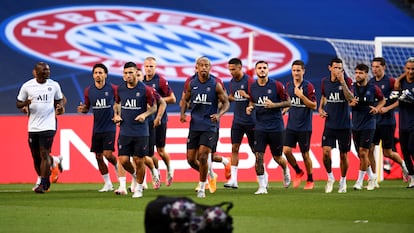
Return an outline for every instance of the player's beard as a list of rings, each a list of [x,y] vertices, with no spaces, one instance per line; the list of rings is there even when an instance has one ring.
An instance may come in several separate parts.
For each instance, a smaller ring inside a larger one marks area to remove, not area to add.
[[[207,78],[208,78],[209,73],[205,71],[201,71],[200,73],[199,71],[199,74],[201,77],[206,79]]]
[[[364,81],[367,81],[363,78],[356,78],[356,82],[358,86],[366,86],[366,82]]]
[[[136,86],[137,82],[137,78],[133,77],[128,77],[127,81],[126,81],[129,87],[130,86],[131,87]]]

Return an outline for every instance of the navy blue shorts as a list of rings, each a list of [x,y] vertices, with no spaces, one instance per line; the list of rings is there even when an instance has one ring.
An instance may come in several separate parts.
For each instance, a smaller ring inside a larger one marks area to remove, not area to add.
[[[255,151],[261,153],[265,153],[265,152],[267,145],[269,145],[271,152],[273,156],[280,156],[282,155],[283,145],[283,132],[271,132],[257,131],[256,129],[255,134]]]
[[[390,149],[394,148],[394,135],[396,126],[394,125],[377,125],[374,135],[373,139],[373,143],[376,145],[379,145],[380,139],[382,142],[382,148],[386,149]]]
[[[366,130],[361,130],[357,131],[355,130],[352,131],[352,135],[356,150],[359,151],[359,148],[362,148],[369,149],[371,145],[374,135],[375,129],[370,129]]]
[[[147,155],[148,155],[148,145],[149,137],[147,136],[136,137],[126,136],[120,135],[118,141],[118,152],[119,156],[137,156],[142,158],[143,157]]]
[[[322,140],[322,146],[328,146],[332,148],[336,148],[336,141],[338,141],[339,149],[340,152],[348,152],[350,151],[351,143],[351,130],[349,129],[335,129],[325,128],[323,133]]]
[[[160,125],[155,128],[155,133],[156,137],[155,140],[155,144],[157,148],[164,148],[166,144],[166,136],[167,124],[165,123],[161,123]]]
[[[296,131],[288,129],[285,130],[284,141],[284,146],[287,146],[292,148],[296,148],[296,144],[299,144],[299,146],[301,153],[304,153],[310,150],[310,143],[312,131]]]
[[[102,133],[94,133],[92,136],[92,142],[90,151],[93,152],[97,153],[101,153],[105,150],[109,150],[114,151],[115,143],[115,132],[104,132]]]
[[[242,140],[245,134],[247,136],[249,144],[253,149],[254,145],[254,125],[246,125],[238,124],[233,123],[231,130],[231,143],[234,144],[241,144]]]
[[[212,131],[190,131],[188,136],[187,145],[187,150],[190,149],[195,149],[199,148],[199,145],[203,145],[208,147],[212,150],[216,144],[217,140],[216,138],[217,133]]]
[[[52,130],[46,130],[48,131],[36,132],[29,132],[28,134],[28,138],[29,146],[31,150],[36,150],[38,151],[40,147],[42,147],[49,150],[52,148],[54,137],[56,133],[56,131]]]

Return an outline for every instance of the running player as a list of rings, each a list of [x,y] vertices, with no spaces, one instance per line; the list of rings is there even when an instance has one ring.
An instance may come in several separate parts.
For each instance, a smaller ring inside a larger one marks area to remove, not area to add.
[[[234,107],[233,112],[233,118],[231,130],[232,155],[231,160],[231,177],[229,181],[223,185],[224,187],[238,189],[238,177],[239,150],[244,135],[247,135],[248,142],[253,154],[255,153],[254,148],[254,133],[255,121],[254,114],[250,115],[246,114],[246,107],[248,106],[250,97],[247,93],[248,92],[248,88],[254,81],[254,79],[246,74],[242,71],[242,61],[238,58],[231,58],[228,63],[228,68],[232,78],[230,82],[229,95],[229,101],[233,103]]]
[[[95,82],[84,89],[84,103],[81,102],[77,108],[77,113],[87,113],[91,108],[93,112],[93,126],[92,135],[91,152],[95,152],[95,157],[97,161],[99,170],[104,181],[104,186],[98,191],[101,192],[113,191],[113,187],[107,165],[104,160],[104,158],[113,165],[117,173],[118,165],[117,157],[113,154],[115,147],[115,142],[116,126],[113,120],[114,114],[114,103],[118,101],[117,86],[107,81],[108,71],[107,67],[103,64],[94,64],[92,71],[92,75]]]
[[[35,78],[33,78],[23,84],[20,89],[17,98],[16,107],[20,109],[27,106],[29,114],[28,128],[29,136],[29,145],[34,162],[34,166],[37,174],[41,177],[40,185],[33,190],[37,193],[43,193],[50,189],[50,170],[51,164],[50,153],[56,131],[57,124],[56,115],[60,115],[64,113],[63,95],[59,83],[51,79],[50,78],[50,68],[48,64],[43,62],[38,62],[35,66]]]
[[[143,82],[148,85],[155,89],[164,100],[168,104],[176,104],[176,98],[174,92],[168,84],[167,80],[156,73],[156,69],[157,65],[155,57],[147,57],[144,61],[145,76]],[[170,158],[169,154],[165,150],[166,137],[167,125],[167,112],[165,111],[162,118],[160,124],[155,127],[155,145],[157,149],[157,152],[164,162],[167,168],[166,185],[170,186],[173,180],[174,170],[170,163]],[[156,156],[153,156],[154,164],[158,170],[158,160]]]
[[[274,160],[280,165],[283,170],[284,179],[283,182],[286,189],[290,184],[290,172],[286,160],[282,155],[284,123],[282,116],[282,109],[290,106],[290,99],[282,83],[273,79],[269,79],[268,74],[268,63],[264,61],[258,61],[255,66],[255,70],[258,78],[250,87],[250,91],[248,93],[250,97],[249,105],[246,109],[247,115],[251,114],[255,108],[256,125],[255,126],[255,146],[256,158],[255,169],[259,184],[259,188],[254,194],[267,194],[267,184],[264,172],[264,154],[267,146],[269,145]]]
[[[374,149],[381,141],[382,153],[384,157],[389,158],[400,165],[403,173],[403,179],[407,182],[408,171],[404,161],[398,153],[393,150],[394,146],[394,135],[396,127],[396,123],[394,109],[398,107],[398,101],[391,102],[389,98],[388,98],[394,89],[395,79],[385,74],[386,66],[386,60],[382,57],[375,57],[371,64],[373,77],[368,81],[378,86],[381,90],[386,100],[385,106],[379,109],[379,114],[376,115],[376,128],[373,141],[370,148],[369,155],[370,165],[367,171],[368,173],[372,173],[372,176],[376,177],[376,163],[374,153]],[[374,186],[379,187],[377,180]]]
[[[401,148],[408,171],[409,177],[409,182],[407,188],[414,188],[414,163],[413,165],[414,157],[414,57],[408,58],[404,67],[404,73],[397,79],[396,84],[396,90],[400,90],[402,93],[399,98],[399,135]]]
[[[313,110],[316,110],[317,105],[315,91],[313,84],[306,80],[304,80],[305,68],[304,62],[300,60],[295,60],[292,64],[291,70],[292,80],[285,85],[288,93],[291,98],[291,107],[287,108],[289,112],[287,124],[285,132],[285,140],[283,150],[288,162],[294,169],[296,173],[293,183],[293,187],[296,188],[300,186],[301,179],[304,173],[298,165],[296,160],[292,152],[292,148],[295,148],[298,142],[300,150],[301,151],[307,174],[307,182],[304,189],[313,189],[314,185],[312,170],[312,161],[309,156],[310,143],[312,131],[312,120]]]
[[[191,117],[189,134],[187,144],[187,160],[191,167],[199,171],[199,184],[200,188],[197,193],[198,198],[205,198],[205,185],[207,180],[208,166],[209,161],[208,157],[214,145],[217,130],[217,123],[222,115],[229,109],[229,105],[228,98],[219,79],[211,78],[210,73],[211,65],[210,61],[207,57],[197,58],[197,65],[198,76],[189,82],[189,84],[186,88],[181,108],[180,122],[187,122],[185,113],[188,105],[191,105]],[[219,109],[219,102],[221,105]]]
[[[335,179],[332,169],[331,150],[336,147],[336,141],[338,141],[340,154],[340,163],[341,175],[338,193],[346,193],[346,176],[348,168],[348,161],[347,154],[350,150],[351,144],[351,129],[350,108],[348,103],[353,99],[353,95],[350,90],[352,85],[352,80],[344,76],[343,64],[342,60],[338,58],[335,58],[330,61],[328,68],[330,72],[330,76],[323,78],[321,84],[321,98],[319,108],[319,113],[322,118],[325,118],[325,123],[322,140],[323,158],[324,165],[328,176],[328,180],[325,189],[325,193],[330,193],[332,192]]]
[[[364,64],[358,64],[355,69],[355,81],[353,89],[354,97],[350,104],[352,108],[352,135],[355,146],[360,162],[358,178],[353,188],[356,190],[361,190],[363,186],[363,180],[369,164],[369,160],[368,155],[375,131],[375,114],[379,114],[379,109],[385,105],[385,100],[380,88],[374,84],[368,81],[368,77],[369,67]],[[375,186],[376,177],[369,173],[369,178],[367,190],[374,190]]]
[[[125,170],[129,172],[133,177],[134,188],[132,198],[141,198],[143,195],[143,184],[145,172],[145,164],[144,166],[145,157],[148,153],[148,142],[149,132],[148,117],[156,112],[157,108],[153,94],[153,89],[140,82],[137,77],[138,69],[135,63],[131,62],[127,62],[124,66],[123,74],[125,82],[118,87],[118,93],[120,102],[115,105],[115,122],[120,123],[120,129],[118,142],[119,160]],[[130,158],[131,156],[135,167],[131,163]]]

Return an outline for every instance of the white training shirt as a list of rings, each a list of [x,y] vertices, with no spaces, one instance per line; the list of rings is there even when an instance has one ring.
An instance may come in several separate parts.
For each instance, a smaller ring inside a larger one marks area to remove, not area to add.
[[[25,101],[31,98],[32,100],[29,106],[29,111],[28,132],[38,132],[50,130],[56,130],[56,120],[54,102],[55,100],[59,100],[63,98],[63,95],[59,83],[48,78],[45,83],[41,84],[39,83],[33,78],[23,84],[21,88],[17,97],[17,100],[21,101]]]

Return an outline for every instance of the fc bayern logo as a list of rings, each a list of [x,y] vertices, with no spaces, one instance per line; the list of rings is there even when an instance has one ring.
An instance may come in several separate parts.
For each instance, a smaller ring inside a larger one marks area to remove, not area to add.
[[[123,65],[130,60],[141,66],[146,57],[155,57],[157,61],[157,72],[171,81],[183,81],[188,77],[194,74],[195,62],[198,57],[205,56],[211,60],[211,73],[225,80],[231,78],[227,68],[227,61],[234,56],[240,58],[245,66],[262,59],[269,63],[269,76],[276,77],[289,71],[292,62],[296,59],[303,59],[304,55],[302,50],[276,34],[245,23],[197,14],[154,8],[137,7],[113,5],[91,5],[87,6],[62,7],[39,10],[14,17],[3,23],[4,37],[10,45],[18,50],[43,60],[79,69],[90,71],[94,64],[103,63],[108,67],[110,74],[122,75]]]

